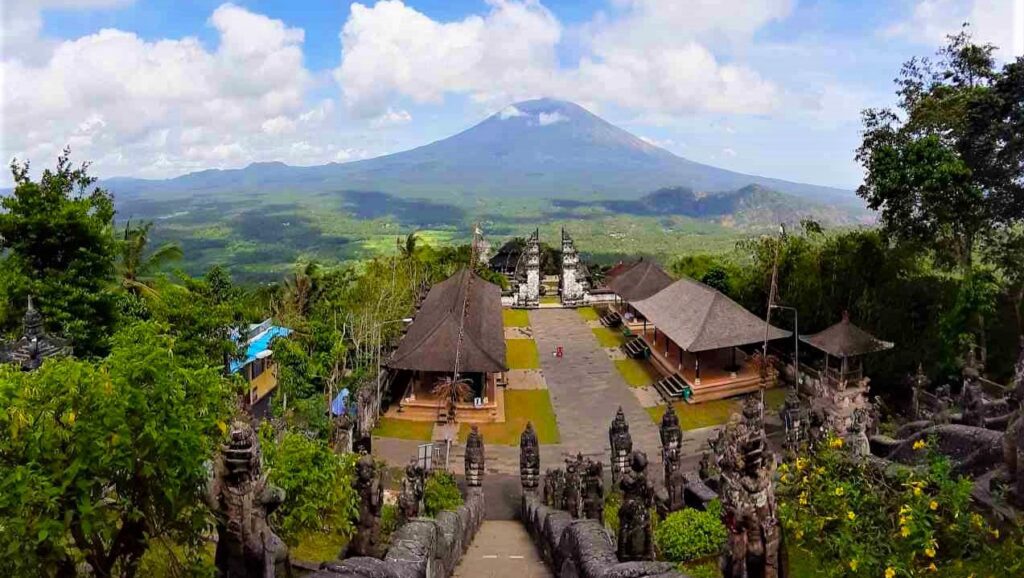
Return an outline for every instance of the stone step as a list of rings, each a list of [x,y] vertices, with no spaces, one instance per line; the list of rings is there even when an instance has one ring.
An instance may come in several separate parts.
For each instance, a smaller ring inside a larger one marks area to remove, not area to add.
[[[640,337],[635,337],[621,346],[622,351],[628,356],[632,358],[648,358],[650,354],[650,349],[646,342]]]
[[[617,312],[614,311],[600,318],[600,321],[603,326],[611,328],[612,327],[619,327],[622,323],[622,319],[621,315]]]

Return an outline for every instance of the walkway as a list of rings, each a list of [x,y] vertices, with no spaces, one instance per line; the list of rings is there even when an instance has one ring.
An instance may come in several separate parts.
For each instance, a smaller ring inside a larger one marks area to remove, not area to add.
[[[517,578],[548,578],[554,576],[539,556],[536,548],[524,526],[519,521],[501,521],[487,520],[483,524],[453,575],[456,578],[496,578],[513,576]]]
[[[618,407],[622,407],[630,427],[634,448],[646,452],[651,464],[660,464],[660,438],[657,428],[614,366],[608,355],[600,346],[586,321],[574,309],[542,309],[530,311],[530,321],[540,355],[540,363],[552,398],[561,437],[561,446],[568,452],[578,452],[607,463],[610,457],[608,429]],[[552,354],[560,345],[563,349],[563,358],[557,358]],[[562,465],[541,462],[542,468]]]

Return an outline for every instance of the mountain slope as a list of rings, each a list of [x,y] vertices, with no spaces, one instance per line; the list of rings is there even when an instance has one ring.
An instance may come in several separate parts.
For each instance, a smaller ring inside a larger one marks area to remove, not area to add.
[[[355,162],[299,168],[278,163],[257,163],[243,169],[203,171],[168,180],[110,179],[104,184],[121,194],[174,193],[180,194],[248,190],[282,190],[317,192],[341,188],[370,190],[415,196],[504,195],[563,198],[593,195],[609,198],[636,198],[653,189],[682,186],[701,192],[731,191],[753,184],[811,199],[857,205],[854,195],[848,191],[738,173],[690,161],[648,143],[573,103],[543,98],[512,105],[459,134],[411,150]]]

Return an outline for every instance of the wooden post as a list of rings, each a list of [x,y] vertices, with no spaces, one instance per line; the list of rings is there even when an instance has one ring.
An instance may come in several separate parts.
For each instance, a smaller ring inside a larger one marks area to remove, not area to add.
[[[700,375],[700,352],[695,352],[695,384],[700,385],[701,378]]]

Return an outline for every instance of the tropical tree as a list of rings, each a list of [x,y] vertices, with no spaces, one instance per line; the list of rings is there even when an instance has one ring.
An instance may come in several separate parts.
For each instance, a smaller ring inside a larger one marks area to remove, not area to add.
[[[168,243],[147,254],[146,250],[149,240],[149,233],[152,226],[151,222],[144,223],[140,226],[132,228],[130,221],[125,227],[122,237],[119,241],[119,256],[116,266],[116,274],[122,288],[136,295],[154,298],[160,296],[153,275],[163,269],[166,265],[183,257],[182,249],[173,243]]]
[[[209,519],[202,500],[208,474],[205,464],[213,455],[231,412],[232,389],[216,368],[194,369],[181,362],[172,339],[158,323],[133,324],[113,337],[113,351],[107,359],[97,362],[68,358],[47,361],[39,370],[27,373],[8,366],[0,367],[0,432],[0,547],[0,570],[7,576],[75,576],[79,564],[86,564],[94,577],[133,576],[152,539],[166,538],[194,552],[201,548],[201,535]]]
[[[12,162],[11,168],[15,185],[13,193],[0,199],[0,268],[12,270],[11,277],[21,280],[6,287],[13,291],[6,296],[11,303],[26,304],[28,292],[36,296],[38,305],[53,330],[57,330],[71,339],[78,354],[92,354],[104,352],[114,323],[114,301],[108,289],[114,270],[116,247],[111,230],[114,211],[111,194],[94,186],[95,179],[87,174],[88,164],[72,167],[69,149],[58,158],[56,169],[45,169],[37,183],[29,177],[29,164]],[[6,315],[9,322],[21,315]]]

